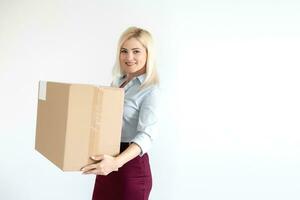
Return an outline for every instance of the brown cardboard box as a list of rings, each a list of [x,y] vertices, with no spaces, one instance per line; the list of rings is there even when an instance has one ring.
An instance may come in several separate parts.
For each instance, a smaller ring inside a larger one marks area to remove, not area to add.
[[[120,88],[106,87],[100,87],[84,84],[72,84],[52,82],[47,82],[39,81],[39,94],[37,114],[35,149],[43,155],[57,166],[64,171],[79,171],[81,167],[93,162],[89,157],[93,155],[104,154],[115,155],[119,154],[121,135],[124,94],[124,90]]]

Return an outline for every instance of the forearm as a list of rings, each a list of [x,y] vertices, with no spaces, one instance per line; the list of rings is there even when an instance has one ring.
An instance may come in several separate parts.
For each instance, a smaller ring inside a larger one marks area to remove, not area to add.
[[[137,144],[133,143],[131,143],[128,148],[116,157],[117,162],[119,167],[121,167],[129,161],[136,157],[141,153],[141,149]]]

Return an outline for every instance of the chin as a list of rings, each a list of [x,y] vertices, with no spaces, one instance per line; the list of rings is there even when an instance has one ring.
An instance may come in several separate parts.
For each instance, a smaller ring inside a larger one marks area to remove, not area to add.
[[[128,74],[131,74],[137,72],[137,70],[126,70],[127,75]]]

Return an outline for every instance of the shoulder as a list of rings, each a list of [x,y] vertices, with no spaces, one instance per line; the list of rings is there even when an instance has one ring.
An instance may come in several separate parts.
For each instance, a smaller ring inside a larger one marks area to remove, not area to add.
[[[146,103],[150,103],[150,101],[153,105],[155,102],[155,104],[159,101],[160,97],[161,90],[160,89],[157,85],[151,85],[153,86],[148,86],[148,87],[143,89],[143,91],[142,91],[144,95],[142,95],[143,97],[143,102]]]
[[[143,93],[145,93],[147,97],[148,96],[157,96],[159,95],[161,91],[158,85],[153,85],[149,86],[145,88],[142,89]]]

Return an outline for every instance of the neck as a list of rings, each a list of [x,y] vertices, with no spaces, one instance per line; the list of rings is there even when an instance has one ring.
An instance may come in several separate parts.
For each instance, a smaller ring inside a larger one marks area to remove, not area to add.
[[[129,80],[130,80],[135,77],[146,73],[146,67],[143,67],[143,68],[133,73],[130,73],[126,75],[128,81]]]

